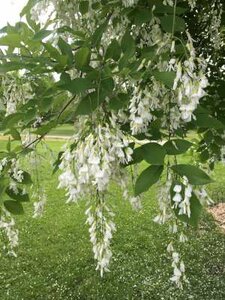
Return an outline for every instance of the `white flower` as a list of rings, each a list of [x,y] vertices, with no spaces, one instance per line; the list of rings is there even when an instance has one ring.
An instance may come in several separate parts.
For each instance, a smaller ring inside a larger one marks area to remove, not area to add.
[[[180,185],[175,185],[173,191],[177,193],[180,193],[182,189],[182,186]]]
[[[182,201],[182,197],[181,194],[178,193],[177,192],[173,198],[173,201],[175,202],[179,202],[178,203]]]

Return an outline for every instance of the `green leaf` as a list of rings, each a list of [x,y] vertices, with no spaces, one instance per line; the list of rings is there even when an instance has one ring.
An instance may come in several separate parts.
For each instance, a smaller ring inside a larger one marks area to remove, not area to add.
[[[202,206],[200,202],[197,197],[193,194],[190,200],[190,209],[191,213],[190,218],[186,215],[181,215],[177,212],[179,212],[179,209],[174,209],[176,217],[183,222],[189,224],[194,227],[197,227],[199,222],[202,211]]]
[[[51,30],[47,30],[43,29],[38,32],[36,33],[35,34],[33,38],[34,41],[41,41],[45,38],[51,34],[52,34],[52,31]]]
[[[24,171],[23,172],[23,179],[21,183],[27,185],[34,183],[33,182],[31,178],[31,176],[28,172]]]
[[[81,1],[79,5],[79,10],[81,13],[83,15],[87,13],[89,9],[89,2],[87,1]]]
[[[2,123],[2,127],[5,129],[7,128],[11,128],[16,125],[18,124],[18,122],[22,120],[24,116],[22,113],[15,113],[10,115],[6,117],[5,117]]]
[[[132,36],[131,36],[129,31],[126,31],[126,32],[123,37],[121,41],[121,47],[123,52],[127,54],[126,55],[130,56],[134,54],[136,45],[135,46],[135,42]]]
[[[62,161],[62,157],[64,153],[63,151],[59,152],[58,155],[57,160],[54,162],[53,167],[54,165],[53,174],[54,174],[58,171],[59,167],[59,165],[60,165]]]
[[[108,77],[110,78],[105,78],[101,80],[100,92],[101,90],[102,92],[103,93],[107,95],[111,95],[115,86],[115,85],[114,81],[112,77]]]
[[[124,108],[128,104],[129,100],[129,95],[124,93],[119,93],[118,95],[110,99],[109,105],[110,109],[117,111],[120,109]]]
[[[120,59],[121,53],[121,48],[117,40],[115,39],[113,39],[108,47],[106,51],[105,59],[111,58],[115,61],[118,61]]]
[[[43,43],[43,45],[46,50],[49,54],[51,58],[55,59],[56,61],[61,62],[61,55],[59,51],[48,42],[49,43]]]
[[[108,25],[109,20],[107,19],[104,23],[97,28],[94,33],[91,40],[93,48],[94,47],[99,47],[99,45],[101,41],[103,33],[105,32]]]
[[[24,63],[14,62],[6,62],[2,64],[0,64],[0,74],[4,74],[3,75],[8,72],[17,70],[24,69],[26,65]]]
[[[169,72],[164,72],[154,71],[153,74],[156,79],[164,84],[168,87],[171,88],[173,87],[175,76],[176,78],[176,73],[171,71]]]
[[[10,134],[13,138],[15,140],[21,140],[21,138],[20,134],[17,129],[13,128],[11,128],[10,131],[7,132],[7,134]]]
[[[15,34],[11,33],[12,34],[9,34],[5,36],[0,38],[0,45],[3,46],[7,46],[15,48],[17,47],[21,47],[21,36],[19,34]]]
[[[150,9],[146,8],[143,8],[137,7],[127,16],[131,19],[133,19],[133,23],[138,26],[140,26],[145,23],[150,22],[152,18],[152,11]]]
[[[150,166],[141,173],[141,174],[138,178],[135,185],[135,196],[137,196],[146,191],[154,184],[158,181],[163,171],[163,166]]]
[[[136,147],[138,148],[134,148],[132,156],[132,160],[126,164],[124,165],[127,166],[128,166],[140,163],[142,160],[143,162],[143,159],[141,147]]]
[[[146,58],[147,59],[152,60],[156,55],[153,47],[143,47],[142,51],[141,56],[142,59]]]
[[[4,205],[6,209],[6,210],[15,215],[19,215],[24,214],[24,212],[22,204],[19,202],[11,200],[6,200],[8,201],[4,201]]]
[[[72,65],[73,61],[73,54],[71,46],[61,38],[59,38],[58,42],[58,46],[61,51],[63,55],[67,56],[67,59],[68,65]]]
[[[80,48],[80,49],[76,51],[75,56],[75,65],[77,69],[82,70],[84,66],[85,67],[88,66],[90,62],[91,54],[91,50],[87,47],[84,47]]]
[[[213,180],[203,171],[197,167],[192,165],[183,164],[179,164],[171,167],[172,170],[182,177],[185,176],[187,177],[190,184],[195,185],[203,185],[208,184],[213,182]]]
[[[0,198],[2,196],[6,189],[7,188],[8,180],[8,179],[3,177],[1,178],[0,179]]]
[[[160,4],[158,0],[156,6],[156,7],[154,11],[154,14],[162,14],[160,15],[167,13],[165,14],[169,14],[173,15],[174,13],[174,7],[168,6],[170,5],[165,5],[161,3]],[[176,15],[181,15],[185,13],[188,9],[183,7],[176,6]]]
[[[7,195],[14,200],[22,202],[29,202],[30,198],[29,200],[29,195],[26,193],[24,194],[22,189],[18,188],[17,189],[17,193],[16,193],[11,189],[8,187],[5,192],[6,192]]]
[[[92,113],[99,105],[103,100],[100,94],[100,98],[97,92],[92,92],[82,99],[79,104],[76,111],[76,115],[88,115]]]
[[[201,113],[203,114],[199,113],[201,114],[196,114],[196,121],[194,121],[194,124],[199,127],[202,128],[208,128],[221,129],[225,129],[225,125],[221,122],[215,118],[207,114]]]
[[[186,152],[193,144],[190,142],[186,140],[176,139],[168,141],[163,145],[166,150],[167,154],[170,155],[178,155]]]
[[[149,143],[140,147],[141,149],[143,159],[149,163],[155,165],[163,165],[166,152],[164,148],[164,147],[159,144],[155,143]]]
[[[20,17],[22,17],[31,11],[31,10],[35,5],[35,4],[39,2],[41,0],[29,0],[25,7],[23,9],[20,14]]]
[[[173,25],[174,17],[173,15],[166,15],[168,16],[163,16],[161,19],[161,25],[164,31],[167,32],[172,33],[173,29]],[[175,22],[174,31],[177,32],[181,32],[185,31],[186,26],[185,23],[184,19],[180,17],[176,16],[175,18]]]
[[[87,90],[93,87],[93,85],[89,79],[85,78],[76,78],[75,80],[69,81],[61,86],[61,88],[62,88],[69,91],[73,94],[79,94],[86,91]]]

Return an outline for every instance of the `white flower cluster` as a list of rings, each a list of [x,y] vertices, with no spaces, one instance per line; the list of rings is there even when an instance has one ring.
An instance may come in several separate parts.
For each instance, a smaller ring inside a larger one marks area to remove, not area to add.
[[[208,28],[208,34],[210,38],[210,42],[211,41],[214,48],[214,49],[219,50],[221,47],[221,35],[220,31],[222,18],[223,8],[221,3],[220,5],[214,6],[210,13],[211,14],[210,21],[210,25]]]
[[[199,188],[201,189],[195,189],[195,194],[200,201],[202,205],[212,205],[214,202],[210,197],[209,195],[204,188]]]
[[[8,241],[8,245],[4,245],[4,249],[6,250],[8,254],[16,257],[15,249],[18,245],[19,241],[18,236],[18,231],[19,230],[15,229],[15,221],[11,216],[9,212],[4,209],[1,209],[0,224],[0,229]]]
[[[182,120],[186,122],[190,122],[194,118],[193,113],[196,109],[199,103],[200,99],[206,95],[205,89],[208,85],[208,81],[205,73],[205,69],[206,65],[204,60],[196,57],[195,52],[191,38],[188,33],[189,42],[187,44],[187,48],[190,53],[190,58],[184,61],[183,63],[179,62],[176,66],[176,77],[174,81],[173,89],[178,94],[177,99],[178,105],[181,115]],[[202,69],[198,69],[200,66]]]
[[[162,92],[160,83],[153,78],[152,77],[152,82],[150,86],[146,86],[143,90],[141,86],[141,82],[139,82],[134,86],[132,98],[130,101],[129,107],[130,117],[129,115],[131,131],[133,135],[140,133],[147,132],[148,126],[154,118],[152,112],[160,107],[160,97]]]
[[[180,254],[175,251],[172,243],[170,243],[167,248],[167,251],[171,254],[172,260],[172,265],[174,272],[173,276],[171,277],[171,281],[177,284],[178,287],[181,288],[183,287],[183,282],[187,281],[185,273],[185,266],[183,262],[180,258]]]
[[[103,125],[100,124],[92,125],[97,127],[91,129],[91,130],[82,140],[79,134],[73,137],[73,141],[77,146],[72,150],[68,149],[64,152],[60,166],[60,168],[63,172],[59,177],[59,188],[67,188],[68,202],[76,202],[78,198],[91,193],[96,190],[103,192],[107,191],[111,179],[119,182],[121,175],[121,169],[120,164],[124,164],[132,160],[132,150],[129,146],[129,141],[119,129],[112,126],[112,121],[111,124],[107,123]]]
[[[37,138],[37,136],[33,134],[32,134],[29,132],[23,132],[25,133],[21,136],[22,142],[23,147],[31,149],[35,149],[36,145],[35,141]]]
[[[172,0],[164,0],[163,3],[165,5],[173,6],[174,5],[174,1]]]
[[[174,208],[179,208],[179,210],[178,214],[181,215],[187,215],[190,219],[191,213],[190,204],[190,200],[192,196],[193,189],[192,185],[189,184],[187,178],[183,178],[184,184],[183,186],[179,184],[175,185],[173,189],[173,190],[175,194],[172,199],[174,203]],[[182,196],[182,190],[184,186],[184,196]]]
[[[32,98],[32,92],[30,84],[28,82],[24,83],[22,81],[18,76],[15,76],[11,74],[10,75],[4,76],[2,77],[2,81],[3,97],[1,100],[5,106],[6,112],[5,116],[12,114],[17,112],[17,108],[19,104],[24,104],[29,100]]]
[[[44,190],[39,188],[37,191],[32,194],[32,198],[36,199],[37,201],[34,202],[34,209],[33,218],[38,218],[43,216],[41,215],[43,215],[46,202],[47,199],[46,194]]]
[[[74,149],[69,148],[64,152],[60,166],[62,173],[59,177],[59,188],[66,188],[68,198],[68,202],[76,202],[79,198],[92,195],[92,206],[88,209],[86,213],[88,217],[88,223],[90,227],[91,242],[93,243],[93,249],[97,262],[97,268],[103,275],[103,271],[107,271],[109,262],[111,257],[110,242],[112,234],[115,230],[115,226],[113,222],[108,220],[106,216],[111,217],[113,216],[105,202],[105,198],[109,185],[110,181],[115,180],[122,188],[126,189],[126,185],[124,176],[124,172],[121,168],[121,164],[128,163],[132,158],[133,151],[129,146],[129,141],[124,135],[116,126],[115,121],[111,117],[109,123],[102,123],[97,117],[94,124],[90,124],[88,129],[87,119],[81,119],[81,132],[73,137]],[[95,200],[93,195],[97,195]]]
[[[129,7],[133,6],[137,4],[138,0],[122,0],[122,2],[125,7]]]
[[[0,160],[0,175],[1,173],[6,165],[7,165],[8,161],[8,158],[2,158],[4,159]]]
[[[109,267],[110,260],[112,256],[112,253],[110,248],[110,244],[113,234],[116,230],[115,223],[111,220],[114,215],[106,204],[103,197],[97,197],[98,204],[93,208],[91,205],[86,211],[87,219],[87,223],[89,226],[90,239],[93,246],[94,257],[97,261],[97,265],[96,270],[100,270],[101,277],[104,271],[109,271],[108,267]]]
[[[11,162],[11,167],[9,171],[10,174],[13,179],[15,180],[19,183],[21,183],[23,180],[24,179],[23,172],[19,167],[19,163],[18,160],[14,159],[12,159]]]
[[[82,32],[84,28],[92,33],[95,28],[95,17],[94,12],[92,8],[92,5],[99,2],[99,0],[89,0],[88,12],[83,15],[79,12],[80,1],[74,0],[41,0],[33,7],[31,11],[32,19],[39,22],[44,25],[50,20],[54,20],[54,26],[71,26],[75,30],[81,30]]]
[[[192,10],[193,9],[196,7],[197,1],[198,0],[188,0],[188,3]]]
[[[168,177],[166,183],[161,185],[159,188],[159,191],[157,199],[158,199],[158,203],[160,212],[161,213],[154,218],[154,222],[158,223],[159,224],[163,224],[167,222],[172,216],[171,211],[171,194],[170,192],[172,184],[172,174],[170,173],[168,173]]]
[[[142,48],[145,46],[149,46],[160,45],[165,38],[166,37],[168,42],[168,38],[167,34],[164,34],[160,26],[160,19],[156,17],[154,15],[153,17],[150,22],[144,25],[140,26],[135,26],[132,28],[132,32],[135,38],[138,38],[140,48]],[[155,7],[154,6],[152,10],[153,16],[154,12]]]

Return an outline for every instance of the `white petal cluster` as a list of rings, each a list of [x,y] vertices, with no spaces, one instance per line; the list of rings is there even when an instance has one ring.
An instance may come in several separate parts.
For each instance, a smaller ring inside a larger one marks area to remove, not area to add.
[[[166,183],[161,185],[159,188],[159,191],[157,199],[158,199],[158,203],[160,211],[160,214],[158,215],[154,218],[154,222],[158,223],[159,224],[163,224],[168,221],[171,217],[171,194],[170,192],[172,184],[172,177],[170,173],[168,173],[168,177]]]
[[[164,0],[163,3],[165,5],[173,6],[174,5],[174,1],[172,0]]]
[[[180,256],[178,252],[176,252],[173,246],[172,241],[167,247],[167,251],[171,254],[172,262],[172,266],[174,271],[173,276],[169,279],[173,282],[180,288],[184,287],[183,286],[183,281],[187,281],[185,273],[185,266],[183,262],[180,258]]]
[[[201,189],[195,189],[195,194],[200,201],[202,205],[212,205],[214,202],[210,197],[206,190],[203,188],[199,188]]]
[[[54,20],[54,26],[71,26],[75,30],[79,30],[83,31],[84,28],[88,29],[92,33],[96,27],[96,23],[94,11],[92,8],[92,5],[99,2],[99,0],[89,0],[88,12],[83,15],[79,12],[79,6],[81,1],[73,0],[69,1],[59,0],[41,0],[33,7],[31,11],[32,19],[39,22],[44,25],[50,20]]]
[[[116,230],[115,223],[111,220],[114,215],[106,204],[103,198],[97,198],[98,204],[93,208],[92,206],[88,208],[86,212],[87,218],[87,223],[89,226],[90,239],[93,246],[94,257],[97,261],[97,265],[96,270],[100,271],[101,276],[103,276],[103,272],[110,270],[108,268],[112,254],[110,247],[110,244],[113,234]]]
[[[2,158],[4,159],[0,160],[0,175],[1,173],[6,165],[7,165],[8,161],[8,158]]]
[[[193,9],[196,7],[197,1],[198,0],[188,0],[188,3],[192,10]]]
[[[190,122],[194,118],[193,114],[197,107],[201,98],[205,96],[206,94],[205,90],[208,85],[208,81],[205,72],[205,64],[204,60],[200,58],[196,58],[195,52],[191,38],[188,33],[189,42],[187,44],[187,48],[190,53],[190,58],[181,63],[182,62],[178,62],[176,66],[176,77],[174,81],[173,89],[177,94],[177,102],[179,109],[181,113],[181,117],[184,122]],[[201,67],[201,69],[198,68]]]
[[[15,229],[15,221],[11,216],[9,212],[8,212],[4,209],[1,210],[0,223],[0,229],[2,232],[2,233],[6,238],[8,242],[8,244],[4,245],[4,249],[6,250],[8,254],[16,257],[15,249],[18,245],[19,244],[18,231],[19,230]]]
[[[160,107],[160,103],[161,87],[159,82],[157,82],[153,77],[152,83],[149,87],[147,86],[143,90],[141,86],[141,82],[139,82],[134,86],[132,98],[130,101],[129,107],[130,117],[129,116],[130,121],[130,125],[133,136],[140,133],[147,132],[148,126],[154,118],[152,112]]]
[[[129,7],[133,6],[137,4],[138,0],[122,0],[122,2],[125,7]]]
[[[121,165],[127,163],[132,160],[132,156],[133,151],[129,146],[129,142],[127,138],[117,126],[114,119],[110,118],[109,123],[105,123],[101,118],[96,117],[94,123],[88,123],[86,118],[80,118],[80,132],[72,138],[72,144],[76,147],[66,149],[62,157],[62,161],[59,167],[63,173],[59,177],[59,188],[64,188],[67,190],[68,202],[75,202],[82,197],[89,198],[91,202],[91,206],[86,213],[88,217],[89,230],[94,253],[97,261],[97,268],[103,275],[103,271],[107,271],[109,262],[111,257],[110,242],[112,234],[115,230],[115,225],[111,220],[112,214],[105,202],[108,189],[111,181],[117,182],[121,187],[127,190],[127,185]]]
[[[80,135],[74,136],[74,143],[76,143],[76,148],[72,150],[68,149],[64,152],[60,166],[62,173],[59,177],[59,188],[67,188],[68,202],[76,202],[78,198],[97,190],[100,192],[106,192],[108,188],[110,181],[114,180],[118,182],[121,175],[121,169],[120,164],[124,164],[132,160],[132,150],[129,146],[129,141],[118,128],[110,127],[110,124],[107,123],[103,125],[99,124],[94,128],[82,139],[80,139]]]
[[[41,215],[43,215],[46,202],[47,199],[45,191],[42,189],[37,189],[39,190],[35,193],[33,193],[32,198],[36,199],[37,201],[34,202],[34,207],[33,218],[38,218],[43,216]]]
[[[13,76],[15,75],[11,74],[2,77],[2,83],[3,97],[1,100],[2,102],[5,106],[6,112],[5,116],[7,116],[17,112],[17,108],[19,104],[24,104],[29,100],[32,98],[32,92],[30,84],[27,81],[26,83],[22,82],[18,76]]]
[[[11,162],[11,167],[9,172],[10,172],[12,178],[18,182],[19,183],[21,183],[23,180],[24,179],[23,172],[19,167],[19,163],[18,160],[14,159],[12,159]]]
[[[177,212],[181,215],[187,215],[190,219],[191,214],[190,203],[191,196],[192,198],[193,189],[192,185],[189,184],[187,178],[184,178],[183,181],[184,182],[182,186],[178,184],[174,186],[173,191],[175,194],[172,199],[174,203],[174,207],[177,208],[179,208],[179,212]]]
[[[211,16],[210,21],[211,19],[210,25],[208,28],[208,33],[214,49],[219,50],[221,46],[221,35],[220,31],[221,25],[223,9],[221,4],[219,7],[214,7],[211,12]]]

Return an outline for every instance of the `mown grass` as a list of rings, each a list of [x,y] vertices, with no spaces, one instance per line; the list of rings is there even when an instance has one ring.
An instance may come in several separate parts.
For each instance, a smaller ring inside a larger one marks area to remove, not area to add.
[[[73,135],[74,131],[74,129],[72,125],[70,124],[63,124],[65,125],[61,125],[57,127],[56,128],[51,130],[48,135],[51,136],[69,136]]]
[[[52,176],[49,166],[49,160],[46,156],[45,166],[41,168],[41,175],[47,190],[48,200],[45,213],[42,219],[38,220],[32,218],[32,202],[25,205],[26,214],[17,218],[17,225],[20,231],[20,244],[17,258],[13,258],[2,256],[0,262],[0,300],[54,300],[91,299],[95,300],[104,299],[108,300],[143,299],[159,300],[158,299],[184,300],[188,299],[215,300],[225,299],[225,235],[218,230],[210,216],[205,212],[198,230],[190,233],[191,237],[190,242],[185,245],[183,249],[187,269],[187,273],[190,283],[186,285],[182,291],[175,288],[169,279],[172,271],[169,258],[165,249],[170,237],[165,226],[160,226],[151,221],[157,213],[156,193],[154,188],[145,194],[143,201],[143,210],[138,213],[133,211],[128,203],[122,199],[120,190],[113,185],[109,201],[113,204],[116,215],[117,232],[115,233],[112,245],[113,253],[113,259],[110,267],[111,271],[102,278],[96,270],[84,214],[85,200],[77,205],[66,205],[64,192],[57,189],[57,175]],[[217,169],[215,177],[220,178],[221,185],[225,183],[224,172],[224,166]],[[60,148],[62,142],[48,142],[55,151]],[[1,142],[2,147],[5,142]]]

